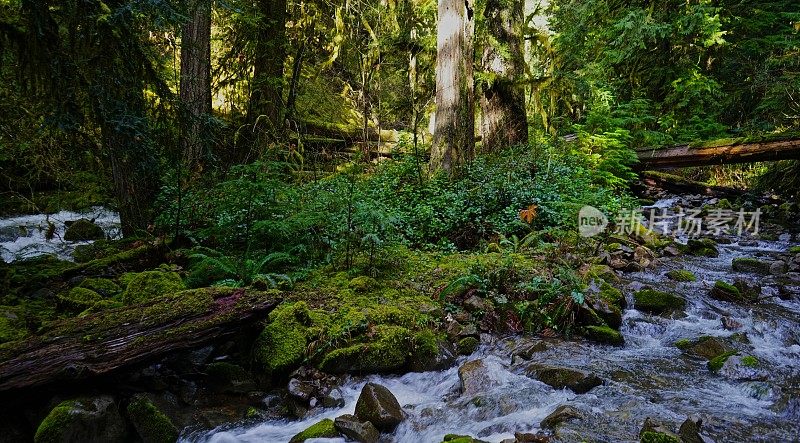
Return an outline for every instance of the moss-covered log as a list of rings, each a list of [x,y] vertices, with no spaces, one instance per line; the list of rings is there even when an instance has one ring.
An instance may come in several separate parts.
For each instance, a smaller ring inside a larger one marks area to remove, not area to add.
[[[643,169],[658,169],[740,163],[745,163],[794,159],[800,159],[800,138],[795,137],[790,139],[760,139],[756,140],[742,139],[733,139],[697,145],[684,145],[655,149],[642,150],[637,153],[639,161],[638,168]]]
[[[0,347],[0,393],[8,393],[15,390],[47,385],[58,382],[83,380],[108,374],[135,364],[152,360],[170,353],[203,345],[234,334],[247,324],[263,320],[280,301],[280,292],[263,292],[240,289],[215,288],[183,291],[145,303],[106,311],[84,317],[69,319],[54,325],[39,335],[20,341],[5,344]]]

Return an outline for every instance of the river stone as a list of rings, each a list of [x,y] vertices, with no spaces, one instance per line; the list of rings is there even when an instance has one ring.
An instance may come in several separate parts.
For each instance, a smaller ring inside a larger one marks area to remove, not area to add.
[[[713,441],[701,434],[702,420],[700,417],[694,416],[690,416],[682,423],[679,429],[679,437],[683,443],[707,443]]]
[[[303,402],[308,402],[312,397],[316,390],[315,386],[308,382],[303,381],[296,378],[293,378],[289,380],[287,388],[289,395],[293,398],[299,400]]]
[[[787,264],[783,261],[777,260],[779,261],[774,261],[770,266],[770,274],[775,275],[782,275],[786,273],[787,273],[788,269]]]
[[[127,440],[126,426],[114,399],[109,396],[100,396],[64,401],[57,405],[40,424],[34,438],[35,443],[64,442],[95,442],[100,443]]]
[[[723,316],[721,319],[722,324],[724,328],[725,329],[730,331],[739,329],[743,327],[742,323],[732,318],[727,316]]]
[[[370,422],[379,430],[383,432],[390,432],[394,430],[398,424],[404,420],[405,416],[403,411],[395,396],[384,386],[373,383],[367,383],[362,390],[357,401],[355,408],[355,415],[361,420]]]
[[[581,418],[581,414],[579,410],[569,405],[561,405],[553,412],[543,419],[540,424],[540,427],[544,429],[553,429],[563,422],[576,418]]]
[[[681,443],[679,437],[666,427],[647,416],[639,434],[640,443]]]
[[[551,366],[535,363],[526,368],[526,374],[530,377],[538,380],[556,389],[561,389],[568,388],[577,394],[582,394],[603,383],[602,379],[592,373],[585,371],[568,368]]]
[[[361,421],[355,415],[345,414],[334,419],[334,426],[341,434],[354,441],[361,443],[376,443],[380,437],[380,433],[374,425],[368,421]]]
[[[447,340],[437,340],[437,347],[436,352],[430,355],[419,355],[423,353],[415,353],[410,362],[410,369],[415,372],[422,372],[442,370],[452,367],[455,362],[458,350]],[[471,340],[477,340],[473,338]]]
[[[102,228],[88,219],[83,218],[78,220],[71,222],[65,231],[64,238],[65,241],[86,241],[99,240],[105,238],[105,234]]]
[[[324,419],[292,437],[288,443],[302,443],[310,439],[333,438],[340,437],[339,431],[335,428],[334,421],[330,419]]]
[[[761,274],[764,275],[770,275],[772,263],[768,261],[749,257],[739,257],[732,260],[732,269],[737,272]]]
[[[466,362],[459,368],[458,372],[461,385],[461,391],[463,395],[473,395],[482,392],[496,384],[490,376],[489,369],[483,360],[479,359]]]
[[[640,311],[657,315],[673,313],[686,307],[686,301],[684,298],[668,293],[648,288],[646,288],[634,293],[635,308]]]
[[[689,342],[680,341],[676,344],[682,351],[688,355],[706,360],[710,360],[724,353],[734,350],[734,349],[722,340],[718,338],[705,336]]]
[[[718,370],[718,374],[734,380],[743,381],[765,381],[769,379],[769,375],[757,358],[749,356],[732,355],[725,360],[721,368]]]

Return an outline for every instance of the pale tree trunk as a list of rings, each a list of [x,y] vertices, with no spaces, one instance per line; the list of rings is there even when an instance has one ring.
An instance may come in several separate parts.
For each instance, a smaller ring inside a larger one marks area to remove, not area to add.
[[[524,73],[523,37],[522,33],[524,0],[488,0],[484,14],[488,35],[482,56],[482,68],[489,81],[483,86],[483,93],[480,100],[482,147],[483,152],[492,152],[506,147],[527,143],[528,133],[524,91],[522,84]]]
[[[265,132],[269,138],[277,138],[281,136],[283,131],[283,70],[286,57],[286,18],[287,0],[258,0],[257,4],[261,19],[256,44],[256,52],[254,66],[253,92],[251,98],[249,116],[249,122],[255,124],[258,120],[257,132]],[[267,121],[262,121],[262,115]]]
[[[474,0],[439,0],[438,7],[436,87],[436,107],[434,137],[431,158],[431,170],[442,169],[449,172],[471,160],[474,154],[475,137],[474,117],[473,52],[474,15]]]
[[[190,20],[184,26],[181,49],[180,97],[184,112],[183,156],[186,167],[192,170],[201,164],[206,155],[207,123],[212,108],[210,66],[211,0],[194,0],[189,3]]]

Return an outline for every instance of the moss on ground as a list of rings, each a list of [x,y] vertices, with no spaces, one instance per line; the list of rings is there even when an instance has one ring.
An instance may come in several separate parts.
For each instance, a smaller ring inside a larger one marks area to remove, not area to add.
[[[22,309],[18,307],[0,306],[0,343],[16,341],[24,338],[29,334],[25,324],[23,316]]]
[[[113,280],[105,278],[86,278],[79,285],[79,287],[91,290],[105,297],[113,297],[120,294],[122,290],[119,285],[114,282]]]
[[[75,287],[64,293],[58,295],[58,304],[61,309],[75,313],[80,312],[92,307],[97,303],[103,300],[103,296],[92,290],[82,287]]]
[[[166,295],[174,294],[184,289],[185,286],[180,276],[174,272],[150,271],[145,271],[130,277],[127,286],[122,295],[122,302],[128,305],[146,302],[153,299]]]

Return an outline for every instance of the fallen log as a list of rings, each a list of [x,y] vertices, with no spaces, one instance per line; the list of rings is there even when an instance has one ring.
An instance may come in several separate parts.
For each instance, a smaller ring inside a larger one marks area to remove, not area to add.
[[[702,144],[689,144],[671,147],[643,149],[637,152],[639,163],[636,167],[640,170],[653,169],[679,168],[697,166],[708,166],[726,164],[745,163],[794,159],[800,159],[800,138],[767,139],[745,139],[723,140]]]
[[[243,327],[266,318],[268,314],[280,301],[279,292],[264,292],[241,289],[219,288],[207,288],[184,291],[143,304],[108,310],[80,318],[71,318],[55,324],[42,334],[20,341],[0,346],[0,394],[58,383],[79,381],[106,375],[142,362],[151,361],[174,352],[199,347],[234,334]]]
[[[714,186],[682,177],[658,171],[644,171],[639,173],[639,181],[633,185],[634,190],[644,194],[644,190],[653,189],[659,189],[678,194],[697,194],[715,197],[726,198],[733,198],[745,195],[748,191],[719,186]]]

